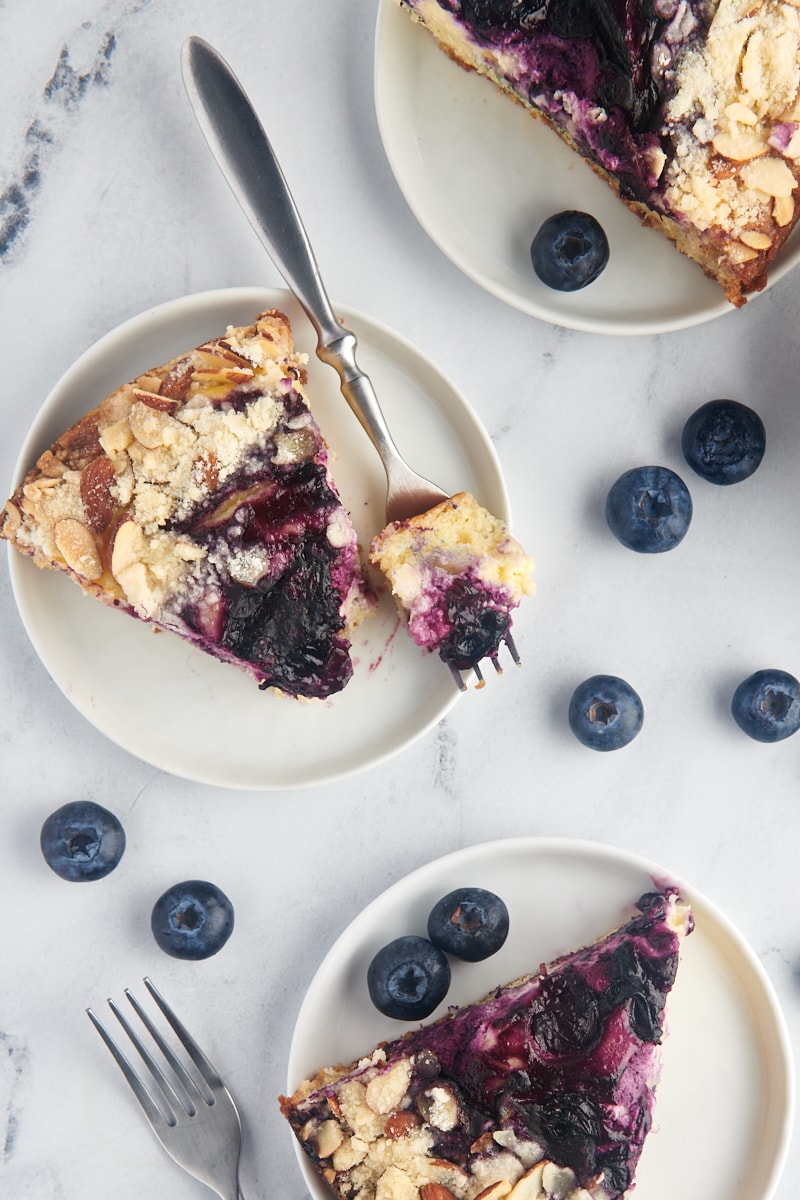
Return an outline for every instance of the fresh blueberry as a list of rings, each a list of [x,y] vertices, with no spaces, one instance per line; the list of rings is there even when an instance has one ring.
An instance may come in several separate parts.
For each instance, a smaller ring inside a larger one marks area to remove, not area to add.
[[[594,750],[607,751],[619,749],[632,741],[642,728],[644,716],[643,704],[637,692],[625,681],[615,676],[602,674],[590,677],[577,686],[571,698],[568,711],[569,724],[577,739],[584,745]]]
[[[605,513],[608,526],[616,538],[628,548],[641,553],[659,553],[673,549],[682,541],[690,525],[693,510],[690,493],[681,478],[668,468],[657,466],[643,466],[626,471],[612,486],[607,496]]]
[[[748,407],[734,400],[718,399],[706,403],[687,420],[682,433],[682,450],[687,462],[694,471],[707,481],[721,485],[730,485],[746,479],[758,468],[764,455],[766,438],[764,425],[758,414]]]
[[[594,217],[584,212],[570,210],[554,214],[543,223],[533,240],[530,251],[533,268],[539,278],[546,286],[559,291],[572,292],[583,288],[594,281],[606,267],[609,257],[609,245],[603,229]]]
[[[175,885],[167,890],[155,903],[151,917],[151,929],[159,947],[173,957],[194,960],[204,959],[217,953],[225,944],[233,931],[234,909],[228,897],[214,884],[198,880],[189,880]]]
[[[481,961],[497,952],[506,940],[509,927],[509,913],[502,899],[490,891],[474,887],[465,887],[454,890],[439,900],[430,913],[427,925],[428,936],[434,945],[460,959],[471,962]]]
[[[794,676],[781,670],[767,669],[756,672],[739,684],[734,693],[731,704],[732,714],[740,728],[751,737],[762,742],[776,742],[788,737],[800,729],[800,684]]]
[[[91,801],[76,801],[64,805],[50,815],[41,828],[40,845],[45,860],[55,873],[68,881],[92,881],[108,875],[118,864],[124,852],[126,842],[124,830],[118,818],[105,808]]]
[[[384,1015],[401,1020],[412,1021],[427,1017],[443,1000],[449,988],[451,976],[450,966],[444,954],[427,939],[416,935],[398,937],[378,951],[369,966],[367,976],[368,989],[372,1002]]]

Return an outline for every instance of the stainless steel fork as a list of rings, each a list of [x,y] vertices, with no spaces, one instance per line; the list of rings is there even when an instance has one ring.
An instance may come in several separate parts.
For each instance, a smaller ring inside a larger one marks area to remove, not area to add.
[[[318,337],[317,356],[339,374],[341,391],[381,458],[387,479],[386,524],[419,516],[449,498],[446,492],[415,472],[402,456],[391,435],[371,380],[360,369],[356,360],[357,338],[336,317],[323,283],[311,245],[287,183],[268,138],[247,95],[228,64],[216,50],[199,37],[189,37],[181,50],[184,83],[200,128],[226,180],[255,231],[307,315]],[[502,639],[517,666],[521,662],[509,632]],[[467,690],[460,669],[448,663],[458,688]],[[496,649],[488,655],[497,673],[502,673]],[[479,666],[471,664],[479,687],[483,682]]]
[[[178,1038],[195,1069],[181,1061],[145,1010],[128,989],[124,993],[148,1035],[150,1046],[139,1036],[113,999],[108,999],[109,1007],[147,1068],[147,1084],[126,1057],[90,1007],[87,1013],[127,1080],[160,1142],[171,1157],[190,1174],[213,1190],[223,1200],[243,1200],[238,1181],[242,1136],[240,1117],[234,1102],[218,1073],[176,1015],[159,993],[149,978],[144,978],[144,984]],[[154,1047],[160,1057],[153,1056]]]

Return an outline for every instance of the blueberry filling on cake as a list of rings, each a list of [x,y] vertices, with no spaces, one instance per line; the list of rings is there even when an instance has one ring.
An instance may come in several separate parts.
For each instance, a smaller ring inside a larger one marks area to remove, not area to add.
[[[556,130],[648,225],[659,229],[721,285],[728,299],[737,306],[766,284],[767,268],[797,222],[796,192],[800,181],[800,15],[793,4],[771,0],[603,0],[398,0],[457,63],[486,76]]]
[[[494,658],[510,630],[511,618],[503,606],[503,599],[498,589],[495,593],[483,586],[478,578],[457,578],[447,591],[445,601],[448,628],[437,650],[444,663],[453,664],[459,671],[471,668],[483,658]]]
[[[214,511],[204,513],[199,521],[188,520],[183,529],[206,553],[196,601],[183,605],[178,615],[188,628],[242,662],[253,664],[261,673],[261,688],[277,685],[285,693],[318,698],[342,689],[353,673],[340,609],[342,586],[354,569],[355,547],[344,560],[329,540],[329,523],[341,506],[327,483],[324,464],[306,461],[298,465],[278,468],[275,479],[220,499]],[[208,563],[218,567],[214,605],[208,605]]]
[[[640,5],[604,0],[436,0],[484,51],[490,53],[508,82],[521,97],[547,115],[591,155],[614,172],[623,194],[639,200],[649,196],[657,182],[654,164],[661,162],[661,108],[676,54],[703,33],[712,10],[707,0],[647,0]]]
[[[640,199],[651,191],[654,181],[649,152],[661,150],[657,127],[663,84],[675,49],[699,33],[707,4],[646,3],[641,6],[598,0],[472,0],[442,4],[471,27],[477,41],[498,55],[507,54],[514,58],[514,83],[533,104],[545,111],[617,174],[622,192]],[[598,121],[600,109],[607,117]]]
[[[503,1200],[539,1200],[556,1195],[563,1200],[617,1200],[632,1186],[642,1147],[651,1127],[667,998],[675,982],[682,939],[692,930],[691,912],[674,889],[642,895],[635,915],[615,931],[587,947],[565,955],[531,975],[499,987],[475,1005],[453,1009],[437,1021],[384,1044],[348,1068],[326,1067],[280,1104],[309,1160],[340,1200]]]

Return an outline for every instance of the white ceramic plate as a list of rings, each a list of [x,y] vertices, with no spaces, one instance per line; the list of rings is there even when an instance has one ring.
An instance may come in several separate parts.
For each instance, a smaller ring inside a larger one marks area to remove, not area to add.
[[[396,0],[381,0],[377,21],[375,89],[379,127],[391,168],[408,204],[433,241],[467,275],[492,294],[524,312],[562,326],[605,333],[646,334],[684,328],[735,311],[712,281],[656,231],[645,229],[594,173],[556,134],[502,94],[489,81],[461,68],[439,49],[430,34],[399,9]],[[539,281],[530,266],[529,245],[542,222],[554,212],[577,208],[592,213],[606,230],[610,245],[610,263],[591,286],[572,294],[550,290]],[[800,234],[794,234],[772,268],[769,282],[775,283],[800,260]]]
[[[729,921],[695,890],[681,885],[693,908],[697,927],[687,941],[671,1002],[656,1112],[657,1131],[646,1142],[637,1177],[636,1200],[673,1200],[677,1192],[706,1200],[768,1200],[777,1185],[791,1137],[794,1096],[791,1052],[784,1020],[771,986],[758,959]],[[481,964],[454,963],[451,991],[433,1019],[452,1005],[474,1001],[498,984],[535,970],[540,963],[593,940],[625,919],[639,895],[670,875],[657,865],[612,848],[578,841],[529,838],[494,842],[464,849],[424,866],[385,891],[352,922],[325,958],[311,984],[299,1014],[291,1048],[288,1072],[288,1092],[325,1064],[351,1061],[370,1052],[375,1043],[398,1036],[407,1026],[381,1016],[371,1005],[366,986],[367,967],[376,950],[396,936],[425,932],[428,912],[440,897],[458,886],[482,886],[500,894],[510,909],[510,935],[499,953]],[[327,1194],[298,1146],[298,1158],[311,1196],[326,1200]]]
[[[449,673],[437,656],[423,654],[399,628],[393,601],[385,595],[378,614],[363,624],[354,641],[355,675],[343,692],[324,702],[301,703],[259,691],[251,677],[137,621],[90,600],[65,576],[37,569],[30,560],[9,549],[10,572],[20,614],[36,650],[56,683],[85,717],[112,740],[144,760],[180,776],[228,787],[282,789],[326,782],[380,762],[402,750],[440,720],[459,696]],[[235,324],[247,323],[261,310],[277,306],[291,316],[297,346],[309,354],[309,388],[318,420],[333,452],[334,473],[364,547],[384,523],[385,479],[378,457],[338,390],[338,376],[315,357],[316,339],[309,322],[289,292],[239,288],[205,293],[175,300],[136,317],[104,337],[72,366],[45,402],[20,454],[17,478],[62,431],[120,383]],[[361,368],[371,375],[398,446],[415,468],[450,492],[469,490],[496,515],[509,520],[507,495],[497,457],[485,431],[467,403],[431,363],[401,337],[363,315],[337,305],[336,311],[359,337]]]

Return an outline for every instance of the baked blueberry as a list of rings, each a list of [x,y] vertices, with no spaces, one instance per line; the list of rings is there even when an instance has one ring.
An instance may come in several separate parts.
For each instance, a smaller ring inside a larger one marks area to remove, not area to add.
[[[544,284],[554,290],[572,292],[583,288],[594,281],[606,267],[609,257],[609,247],[605,232],[594,217],[584,212],[569,210],[552,215],[542,225],[531,243],[531,260],[535,273]]]
[[[748,478],[760,465],[765,451],[766,437],[763,422],[756,412],[736,400],[719,399],[708,402],[689,417],[682,432],[682,450],[688,464],[696,473],[709,482],[721,485],[730,485]]]
[[[644,716],[643,704],[637,692],[624,680],[616,676],[599,674],[588,678],[576,687],[569,702],[568,716],[570,727],[578,740],[584,745],[594,750],[605,751],[616,750],[630,743],[642,728]]]
[[[123,828],[118,818],[107,809],[91,801],[76,801],[64,805],[50,815],[43,824],[40,836],[40,845],[45,860],[55,873],[68,881],[91,881],[105,877],[117,866],[125,850],[126,840]]]
[[[762,742],[774,742],[782,740],[795,733],[800,727],[800,684],[794,676],[784,671],[772,669],[766,669],[755,672],[739,684],[734,693],[731,704],[732,714],[740,728],[751,737]]]
[[[598,1041],[602,1031],[600,1005],[594,991],[574,968],[568,967],[563,971],[544,976],[538,994],[531,1002],[530,1030],[534,1041],[548,1054],[555,1056],[573,1055],[577,1053],[588,1053]]]
[[[500,897],[490,891],[474,887],[464,887],[452,891],[438,901],[431,911],[427,925],[428,937],[434,945],[460,959],[472,962],[480,961],[497,952],[506,940],[509,927],[509,914],[506,906]]]
[[[690,494],[685,484],[677,474],[668,468],[657,466],[642,466],[626,471],[612,486],[606,499],[605,516],[610,530],[621,543],[632,550],[643,553],[659,553],[673,549],[682,541],[690,525],[693,508]]]
[[[159,947],[173,957],[192,960],[204,959],[217,953],[225,944],[234,929],[234,909],[228,898],[215,884],[199,880],[189,880],[175,885],[167,890],[155,903],[151,917],[151,929]]]
[[[416,935],[409,935],[395,939],[379,950],[369,965],[367,976],[369,994],[374,1006],[385,1015],[396,1019],[411,1021],[427,1017],[443,1000],[449,988],[451,976],[450,966],[443,952],[427,939]]]

